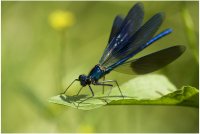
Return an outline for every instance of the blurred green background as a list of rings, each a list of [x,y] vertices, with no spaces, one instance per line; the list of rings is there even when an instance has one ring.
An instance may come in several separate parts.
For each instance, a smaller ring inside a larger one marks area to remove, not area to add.
[[[113,20],[117,14],[125,15],[135,2],[9,2],[3,1],[2,4],[2,128],[2,132],[198,132],[198,121],[199,117],[197,108],[170,106],[106,106],[99,109],[88,111],[84,111],[54,104],[48,103],[48,98],[58,94],[80,74],[87,74],[94,65],[97,64],[107,43]],[[154,14],[161,11],[165,12],[166,18],[159,31],[169,27],[173,29],[173,33],[153,44],[140,55],[145,54],[164,48],[175,45],[185,45],[188,49],[179,59],[156,73],[164,74],[179,88],[184,85],[190,85],[199,88],[198,49],[199,19],[198,15],[199,7],[198,2],[160,2],[143,2],[145,13],[145,21],[149,19]],[[75,16],[76,20],[73,26],[65,30],[66,34],[55,30],[49,25],[49,15],[56,10],[70,11]],[[119,73],[113,72],[106,77],[109,79],[116,79],[121,84],[130,79],[136,77]],[[68,92],[77,92],[75,88]]]

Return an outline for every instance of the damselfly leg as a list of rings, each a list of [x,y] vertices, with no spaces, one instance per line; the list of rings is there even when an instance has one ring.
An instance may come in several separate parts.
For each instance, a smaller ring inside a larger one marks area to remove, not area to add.
[[[83,85],[79,90],[77,94],[77,97],[81,91],[83,87]]]
[[[104,94],[104,84],[103,87],[102,94]],[[105,81],[105,76],[103,76],[103,81]]]
[[[60,94],[65,94],[66,92],[69,88],[70,86],[71,88],[71,85],[75,82],[80,80],[76,79],[65,89],[66,90],[62,93]]]
[[[85,99],[79,102],[77,108],[78,108],[80,104],[94,97],[94,93],[92,88],[89,84],[88,86],[92,94],[92,96]],[[114,86],[110,84],[106,84],[97,82],[98,83],[94,83],[94,85],[108,86],[112,88]],[[108,102],[106,100],[102,99],[104,101],[108,104]],[[79,92],[81,90],[80,88]]]
[[[77,108],[78,108],[80,104],[89,99],[94,97],[94,93],[90,85],[88,85],[89,88],[92,94],[92,96],[85,99],[79,102]],[[83,88],[81,88],[78,93],[77,96],[79,94],[82,89]]]
[[[108,82],[114,82],[116,84],[119,90],[119,92],[120,92],[121,96],[124,98],[123,94],[122,94],[122,92],[117,81],[116,80],[105,80],[105,81],[101,81],[99,85],[101,84],[101,85],[106,85],[106,84],[103,84]],[[109,92],[108,97],[110,94],[111,93],[111,89],[110,92]],[[107,85],[111,85],[111,84],[107,84]],[[112,86],[113,86],[113,85]]]
[[[88,85],[90,90],[92,94],[92,97],[94,97],[94,93],[90,85]]]

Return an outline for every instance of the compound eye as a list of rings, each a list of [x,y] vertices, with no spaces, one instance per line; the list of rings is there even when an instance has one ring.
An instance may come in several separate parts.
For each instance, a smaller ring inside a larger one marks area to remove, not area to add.
[[[87,77],[84,75],[80,75],[79,78],[79,80],[83,80]]]
[[[79,79],[82,79],[83,77],[83,75],[79,75]]]

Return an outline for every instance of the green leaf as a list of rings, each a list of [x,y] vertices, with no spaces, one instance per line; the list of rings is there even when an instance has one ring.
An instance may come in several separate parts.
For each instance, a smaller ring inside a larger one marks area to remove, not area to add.
[[[153,100],[146,100],[128,99],[112,101],[109,105],[153,105],[177,105],[186,106],[197,107],[199,106],[198,101],[198,97],[199,93],[197,89],[193,87],[187,86],[186,86],[181,89],[173,92],[163,96],[163,97]]]
[[[198,107],[198,91],[196,88],[188,86],[184,86],[182,89],[178,90],[165,76],[161,75],[142,75],[144,76],[139,76],[131,80],[120,86],[120,88],[122,91],[124,98],[120,95],[119,89],[117,87],[113,88],[111,93],[109,97],[105,93],[104,95],[100,94],[95,94],[95,97],[91,97],[86,95],[71,96],[63,95],[58,95],[53,97],[49,99],[49,102],[68,106],[84,110],[89,110],[93,109],[98,108],[105,105],[178,105],[185,106]]]

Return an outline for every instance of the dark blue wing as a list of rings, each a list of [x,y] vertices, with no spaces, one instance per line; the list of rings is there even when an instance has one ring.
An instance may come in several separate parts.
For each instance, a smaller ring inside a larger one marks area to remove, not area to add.
[[[122,26],[123,20],[123,18],[119,16],[116,16],[114,20],[111,32],[108,43],[104,51],[104,53],[102,57],[103,59],[108,52],[113,46],[114,45],[116,45],[114,43],[110,43],[114,37],[118,34]]]
[[[149,45],[146,45],[148,41],[150,41],[155,33],[156,33],[162,23],[164,19],[164,15],[162,13],[158,13],[155,15],[142,26],[135,34],[128,38],[128,40],[123,45],[119,45],[118,49],[114,49],[117,51],[112,51],[109,57],[106,58],[103,63],[99,63],[103,66],[104,66],[109,69],[112,69],[121,64],[136,54],[144,48],[148,46]]]
[[[152,72],[157,70],[167,65],[175,60],[184,53],[185,49],[186,49],[185,46],[179,45],[171,47],[170,47],[156,52],[145,56],[140,58],[136,59],[126,62],[115,69],[115,71],[116,71],[128,74],[144,74]]]
[[[109,44],[114,37],[118,34],[121,28],[123,22],[123,18],[120,16],[116,16],[114,20],[111,32],[108,43],[109,46]]]
[[[129,54],[129,55],[122,59],[117,62],[116,62],[107,68],[108,71],[111,70],[120,65],[130,58],[134,56],[136,54],[141,51],[145,48],[149,46],[151,44],[165,36],[171,33],[172,31],[172,29],[167,29],[165,30],[154,37],[145,44],[140,46],[136,49],[135,50],[135,51]],[[122,52],[121,56],[124,56]],[[118,58],[120,58],[119,56]]]
[[[127,44],[128,39],[134,35],[137,30],[141,27],[143,19],[144,14],[143,10],[143,6],[142,3],[138,3],[132,7],[128,14],[123,21],[122,23],[121,20],[123,19],[119,18],[116,18],[116,21],[114,21],[115,26],[117,27],[116,28],[112,34],[111,34],[110,38],[109,43],[105,49],[103,54],[99,62],[99,64],[103,65],[111,56],[112,58],[112,54],[116,52],[125,45]],[[118,26],[116,26],[116,25],[118,24]],[[117,22],[118,20],[118,23]]]

